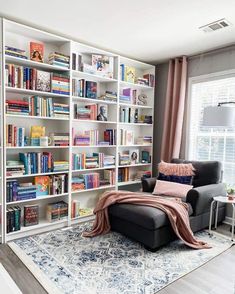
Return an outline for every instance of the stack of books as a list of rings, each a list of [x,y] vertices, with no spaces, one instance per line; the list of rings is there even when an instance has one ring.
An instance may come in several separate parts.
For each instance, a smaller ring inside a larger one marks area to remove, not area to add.
[[[143,78],[147,80],[147,85],[151,87],[154,87],[155,85],[155,76],[152,74],[147,74],[143,75]]]
[[[15,100],[7,99],[6,102],[6,112],[7,114],[22,115],[26,115],[28,116],[30,111],[29,106],[29,102],[20,100]]]
[[[69,77],[65,74],[59,73],[55,73],[55,72],[51,74],[51,92],[54,93],[59,94],[68,95],[70,94],[70,90]]]
[[[117,102],[117,92],[110,91],[106,90],[105,93],[106,94],[101,95],[99,98],[99,100],[109,101],[113,102]]]
[[[54,132],[56,133],[50,133],[49,135],[51,139],[53,147],[54,146],[69,146],[69,133],[58,133]]]
[[[130,160],[130,153],[128,149],[127,151],[123,151],[119,153],[119,164],[120,166],[129,165],[131,163]]]
[[[69,68],[70,62],[70,57],[67,55],[62,54],[62,53],[57,52],[53,52],[49,54],[49,64],[59,66],[66,68]]]
[[[19,153],[19,157],[20,161],[24,164],[25,174],[45,173],[54,171],[53,170],[53,164],[52,153],[50,152],[29,152],[25,153]]]
[[[51,90],[51,73],[45,71],[39,70],[32,68],[21,66],[10,64],[6,64],[5,66],[6,86],[16,88],[26,89],[33,90],[48,92],[52,91]]]
[[[125,167],[127,168],[119,168],[118,171],[118,182],[126,182],[130,180],[129,173],[129,168]]]
[[[83,79],[77,80],[79,79],[73,79],[72,82],[72,90],[73,96],[82,97],[88,98],[97,99],[97,83],[92,81],[86,81]]]
[[[34,204],[32,205],[28,205],[24,206],[24,226],[26,227],[36,225],[39,223],[39,205]]]
[[[17,146],[17,147],[26,145],[25,144],[25,128],[19,127],[16,126],[11,124],[7,124],[6,127],[6,146],[9,147],[13,147]]]
[[[15,179],[11,179],[13,180],[7,180],[6,187],[7,187],[6,196],[6,201],[9,202],[18,201],[23,200],[36,198],[36,186],[31,183],[32,182],[26,183],[20,183]]]
[[[21,208],[19,206],[15,206],[13,207],[9,207],[7,208],[6,217],[6,227],[7,233],[13,232],[15,231],[19,231],[21,228]]]
[[[103,178],[100,179],[100,186],[113,185],[115,184],[115,170],[104,170],[103,173]]]
[[[130,130],[122,129],[120,129],[120,145],[134,145],[134,132]]]
[[[47,220],[50,222],[52,222],[65,219],[68,217],[68,205],[66,202],[62,201],[54,203],[52,203],[47,205]]]
[[[67,104],[62,103],[58,103],[54,102],[53,105],[53,117],[64,118],[69,118],[69,105]]]
[[[140,145],[151,145],[152,143],[152,136],[142,136],[144,137],[139,137],[138,136],[137,141],[136,143]]]
[[[98,105],[96,104],[87,105],[84,107],[82,107],[78,104],[74,104],[74,119],[94,120],[97,120],[97,113]]]
[[[119,101],[122,103],[132,104],[136,104],[137,98],[137,90],[134,90],[130,88],[124,88],[126,89],[122,89],[122,91],[119,96]]]
[[[85,185],[83,176],[81,175],[73,177],[72,178],[72,182],[71,180],[72,186],[72,191],[76,191],[83,190],[85,189]]]
[[[6,164],[6,176],[9,177],[20,176],[25,174],[25,167],[23,162],[21,161],[8,160]]]
[[[137,84],[148,86],[148,80],[142,77],[138,77],[137,80]]]
[[[135,176],[135,180],[141,180],[143,178],[151,178],[152,174],[151,175],[151,171],[147,170],[138,170]]]
[[[99,131],[97,130],[89,130],[87,131],[82,132],[84,133],[80,133],[76,135],[74,135],[73,142],[74,142],[74,146],[91,146],[98,145]]]
[[[23,59],[27,59],[26,52],[25,50],[20,49],[13,47],[9,46],[5,46],[5,55],[16,57]]]
[[[115,164],[115,156],[113,155],[105,155],[104,153],[103,158],[101,163],[103,167],[114,166]]]
[[[54,166],[53,171],[56,172],[64,171],[68,171],[69,167],[69,162],[67,161],[54,161],[53,166]]]

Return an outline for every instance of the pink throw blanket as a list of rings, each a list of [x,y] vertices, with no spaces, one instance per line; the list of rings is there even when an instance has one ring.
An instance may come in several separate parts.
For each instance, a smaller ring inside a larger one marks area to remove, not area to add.
[[[96,217],[94,222],[92,231],[83,233],[83,236],[87,237],[91,237],[99,235],[108,233],[110,230],[110,226],[108,212],[108,207],[113,204],[118,203],[126,203],[149,206],[154,207],[161,210],[166,213],[170,221],[172,227],[177,236],[188,246],[196,249],[211,248],[208,244],[195,238],[192,231],[190,227],[188,212],[188,208],[187,204],[182,202],[178,199],[164,199],[159,197],[146,195],[142,193],[131,192],[127,191],[109,191],[105,192],[98,202],[94,211]]]

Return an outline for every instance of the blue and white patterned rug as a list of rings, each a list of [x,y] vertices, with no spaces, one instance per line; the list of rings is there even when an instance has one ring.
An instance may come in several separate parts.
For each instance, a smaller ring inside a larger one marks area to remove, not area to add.
[[[86,223],[68,230],[59,230],[18,240],[10,243],[10,246],[13,250],[22,260],[49,293],[55,293],[78,294],[82,293],[91,294],[154,294],[170,283],[202,265],[227,249],[232,245],[231,241],[217,234],[209,238],[207,231],[201,232],[195,236],[213,245],[213,249],[194,250],[187,247],[179,240],[175,241],[161,249],[155,253],[149,252],[140,245],[117,233],[112,232],[106,235],[93,238],[83,238],[81,235],[82,231],[90,227],[91,223]]]

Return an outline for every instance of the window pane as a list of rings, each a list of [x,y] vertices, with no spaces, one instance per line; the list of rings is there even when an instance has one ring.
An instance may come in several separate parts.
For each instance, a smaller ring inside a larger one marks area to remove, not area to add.
[[[235,130],[229,129],[230,130],[206,128],[202,126],[203,111],[206,106],[214,106],[221,102],[235,101],[235,75],[231,77],[231,76],[222,76],[217,78],[193,83],[191,89],[191,95],[189,121],[188,147],[189,152],[188,154],[190,159],[199,160],[217,160],[222,162],[224,173],[224,182],[231,184],[235,184]]]

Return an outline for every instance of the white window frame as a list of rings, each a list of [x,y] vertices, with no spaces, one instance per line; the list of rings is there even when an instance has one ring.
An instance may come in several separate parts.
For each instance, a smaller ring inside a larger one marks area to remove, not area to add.
[[[193,158],[189,158],[189,148],[190,128],[190,116],[192,105],[192,85],[196,83],[206,82],[214,80],[216,80],[224,78],[235,77],[235,69],[231,69],[233,70],[229,70],[217,72],[212,73],[188,78],[187,95],[187,102],[186,111],[187,109],[186,116],[186,142],[185,151],[186,159],[191,160],[193,160]]]

